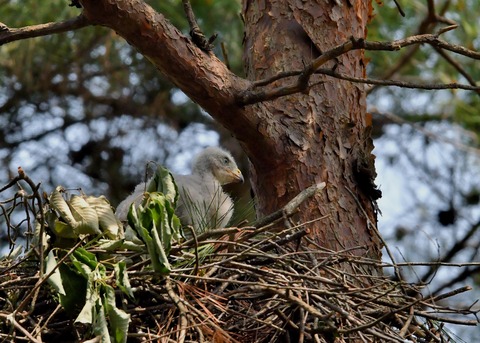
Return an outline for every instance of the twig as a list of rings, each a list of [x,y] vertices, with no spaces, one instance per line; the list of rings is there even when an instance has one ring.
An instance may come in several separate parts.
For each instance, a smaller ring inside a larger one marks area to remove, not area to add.
[[[439,48],[434,46],[433,48],[437,51],[438,54],[442,57],[459,72],[462,76],[466,78],[470,85],[475,86],[476,86],[476,83],[472,76],[469,74],[467,72],[459,63],[449,56],[446,52]],[[477,94],[479,94],[480,96],[480,90],[476,90]]]
[[[28,301],[31,298],[44,282],[48,280],[48,279],[66,259],[84,242],[85,238],[83,238],[73,247],[59,260],[55,266],[49,273],[38,279],[37,283],[35,285],[29,293],[18,306],[12,314],[13,315],[21,311]],[[33,307],[31,310],[33,311]]]
[[[40,227],[39,234],[39,243],[38,250],[39,248],[40,271],[40,276],[42,276],[44,272],[44,264],[43,243],[45,227],[45,220],[44,216],[42,199],[38,191],[40,186],[40,183],[37,185],[30,179],[21,167],[18,167],[18,174],[19,178],[27,183],[31,189],[33,193],[33,198],[37,201],[37,205],[39,210],[39,220]],[[34,214],[37,215],[37,213]]]
[[[414,306],[411,306],[409,310],[409,315],[407,319],[399,333],[399,334],[401,337],[405,337],[406,334],[414,317]]]
[[[36,343],[41,343],[41,341],[35,338],[21,325],[17,322],[13,313],[8,315],[6,315],[2,313],[0,313],[0,316],[9,322],[16,328],[24,334],[31,342]]]
[[[396,278],[397,276],[398,281],[402,281],[404,279],[403,278],[400,271],[398,267],[396,267],[396,263],[393,254],[390,250],[387,244],[380,233],[376,224],[371,221],[367,214],[367,213],[360,202],[357,196],[347,187],[346,189],[351,195],[362,212],[368,224],[368,225],[371,229],[376,235],[385,248],[390,259],[393,264],[394,271]],[[404,287],[400,284],[402,288]]]
[[[195,261],[195,265],[194,274],[197,275],[198,273],[199,258],[198,249],[198,241],[195,230],[191,225],[187,225],[189,226],[185,227],[189,229],[194,241],[194,247]]]
[[[480,60],[480,52],[469,49],[459,45],[451,44],[439,38],[437,34],[423,34],[419,35],[413,36],[402,39],[389,42],[374,42],[358,40],[353,39],[353,45],[351,50],[358,49],[363,49],[373,51],[396,51],[411,45],[423,44],[427,44],[441,48],[473,59]]]
[[[257,285],[249,287],[252,291],[258,290],[267,291],[272,293],[277,294],[285,298],[307,311],[321,320],[327,320],[331,315],[325,315],[318,311],[317,309],[303,301],[303,300],[293,295],[292,292],[288,292],[288,290],[273,288],[268,285],[257,284]]]
[[[205,36],[198,25],[192,8],[189,0],[182,0],[183,5],[184,9],[190,29],[190,35],[194,43],[201,49],[206,52],[210,52],[214,47],[211,43],[217,38],[217,34],[212,35],[207,41]]]
[[[480,228],[480,221],[471,226],[467,232],[462,239],[458,240],[449,250],[438,262],[448,262],[460,251],[466,248],[466,243]],[[439,265],[433,265],[422,277],[420,282],[427,282],[428,278],[430,278],[436,271]]]
[[[480,323],[476,320],[464,320],[452,318],[449,318],[444,316],[440,316],[425,312],[426,311],[417,311],[416,314],[418,316],[437,321],[447,323],[462,325],[471,326],[476,326]]]
[[[464,286],[460,288],[454,290],[440,295],[434,296],[432,296],[430,300],[433,302],[436,302],[441,300],[447,298],[454,296],[458,294],[472,290],[472,287],[470,286]]]
[[[432,32],[436,23],[440,22],[441,23],[455,24],[455,22],[435,13],[435,8],[433,0],[428,0],[428,11],[426,16],[420,23],[417,29],[416,34],[423,34]],[[390,79],[394,75],[401,69],[407,65],[407,64],[413,57],[420,47],[420,44],[415,46],[411,46],[404,55],[400,57],[396,64],[382,75],[381,79]],[[449,1],[446,1],[444,7],[439,13],[444,13],[449,5]],[[376,88],[374,87],[369,91],[372,91]]]
[[[397,0],[393,0],[397,8],[397,9],[402,17],[405,17],[405,13],[401,7],[401,6]]]
[[[254,225],[256,227],[261,227],[266,225],[276,220],[281,218],[285,215],[290,217],[296,209],[307,199],[313,196],[320,191],[326,187],[326,183],[323,182],[318,184],[311,186],[302,191],[285,205],[283,208],[255,222]]]
[[[376,108],[372,108],[370,112],[386,118],[391,121],[396,123],[403,124],[407,124],[414,128],[417,131],[421,133],[425,136],[432,139],[449,144],[460,150],[472,153],[478,155],[480,154],[480,149],[461,143],[437,134],[433,132],[414,122],[409,121],[393,113],[389,112],[379,112]]]
[[[225,46],[224,42],[221,42],[221,44],[222,54],[224,58],[224,62],[227,67],[228,70],[231,70],[230,61],[229,63],[228,53]]]
[[[173,289],[170,278],[166,276],[165,281],[165,288],[170,298],[178,309],[180,313],[179,318],[179,334],[177,342],[182,343],[185,341],[186,333],[186,329],[188,325],[188,321],[187,316],[188,311],[182,301]]]
[[[414,89],[436,90],[449,89],[458,89],[480,91],[480,86],[476,86],[475,81],[470,77],[468,78],[470,85],[455,82],[451,83],[419,83],[394,80],[386,80],[354,77],[331,69],[320,68],[315,71],[315,74],[328,76],[339,79],[357,83],[382,86],[391,86],[403,88]],[[293,71],[281,72],[271,77],[253,82],[252,87],[254,88],[267,85],[278,80],[290,77],[298,76],[304,71],[300,70],[291,70]]]

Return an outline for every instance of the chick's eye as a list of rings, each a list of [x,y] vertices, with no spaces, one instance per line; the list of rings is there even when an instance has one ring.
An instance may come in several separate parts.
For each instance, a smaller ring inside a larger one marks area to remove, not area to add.
[[[223,160],[223,162],[225,165],[229,164],[229,160],[226,156]]]

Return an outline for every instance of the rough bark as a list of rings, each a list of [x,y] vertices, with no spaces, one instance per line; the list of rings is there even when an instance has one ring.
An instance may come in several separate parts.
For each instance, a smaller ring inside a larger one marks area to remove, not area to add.
[[[310,83],[323,82],[310,88],[306,92],[248,106],[240,106],[237,101],[239,94],[252,87],[252,83],[234,75],[213,54],[202,51],[162,16],[140,0],[81,0],[85,16],[90,22],[112,28],[151,61],[166,76],[192,99],[205,109],[240,141],[251,162],[252,183],[257,199],[259,216],[271,213],[285,204],[302,190],[315,183],[327,182],[326,192],[315,197],[301,208],[297,218],[298,222],[306,222],[324,215],[329,215],[328,219],[310,224],[311,237],[324,247],[336,250],[359,246],[369,248],[369,256],[379,258],[378,241],[374,233],[369,230],[368,221],[375,223],[375,215],[371,200],[359,187],[353,173],[359,161],[365,162],[370,172],[374,174],[365,108],[365,94],[361,86],[343,81],[313,77]],[[246,29],[245,48],[245,62],[249,80],[257,80],[282,71],[302,69],[304,65],[327,49],[345,41],[351,36],[364,37],[370,3],[358,0],[338,5],[333,1],[306,2],[300,1],[247,1],[243,2]],[[362,51],[354,51],[331,62],[339,70],[358,77],[365,74]]]
[[[253,105],[264,119],[259,128],[261,134],[271,137],[275,142],[275,160],[268,164],[269,168],[261,169],[254,166],[252,182],[263,213],[270,212],[279,207],[301,190],[314,183],[327,182],[326,192],[319,195],[301,209],[298,221],[303,222],[325,215],[331,215],[327,220],[311,225],[314,239],[323,246],[337,250],[351,248],[356,246],[369,247],[371,256],[379,257],[377,236],[368,229],[367,221],[376,222],[372,204],[368,196],[361,192],[353,173],[358,164],[372,159],[368,123],[366,117],[365,93],[362,85],[317,76],[310,81],[318,84],[303,94],[296,94],[260,104]],[[351,6],[338,6],[333,2],[324,1],[312,2],[293,0],[289,1],[244,1],[244,13],[246,25],[245,62],[249,79],[254,80],[266,78],[282,71],[302,69],[305,65],[324,51],[344,42],[350,37],[365,37],[369,6],[366,1],[354,1]],[[364,77],[363,51],[353,51],[331,62],[330,66],[356,77]],[[357,198],[367,214],[367,219],[357,203]]]

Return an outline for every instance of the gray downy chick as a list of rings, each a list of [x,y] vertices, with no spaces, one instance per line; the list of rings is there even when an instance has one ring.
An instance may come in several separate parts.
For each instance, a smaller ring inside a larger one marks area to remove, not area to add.
[[[223,191],[222,185],[244,181],[243,176],[230,153],[222,148],[210,147],[205,149],[196,156],[193,163],[191,175],[173,175],[178,188],[179,196],[176,212],[180,219],[183,226],[191,225],[198,234],[209,229],[225,227],[228,223],[233,213],[233,202],[229,195]],[[122,221],[126,221],[129,208],[133,202],[137,206],[142,202],[145,183],[138,184],[133,193],[120,203],[115,214]]]

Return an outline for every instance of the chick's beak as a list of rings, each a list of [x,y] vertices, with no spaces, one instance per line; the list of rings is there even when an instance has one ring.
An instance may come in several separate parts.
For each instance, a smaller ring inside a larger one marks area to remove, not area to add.
[[[244,183],[242,182],[244,182],[244,178],[240,170],[238,168],[232,172],[232,176],[233,176],[236,182]]]

